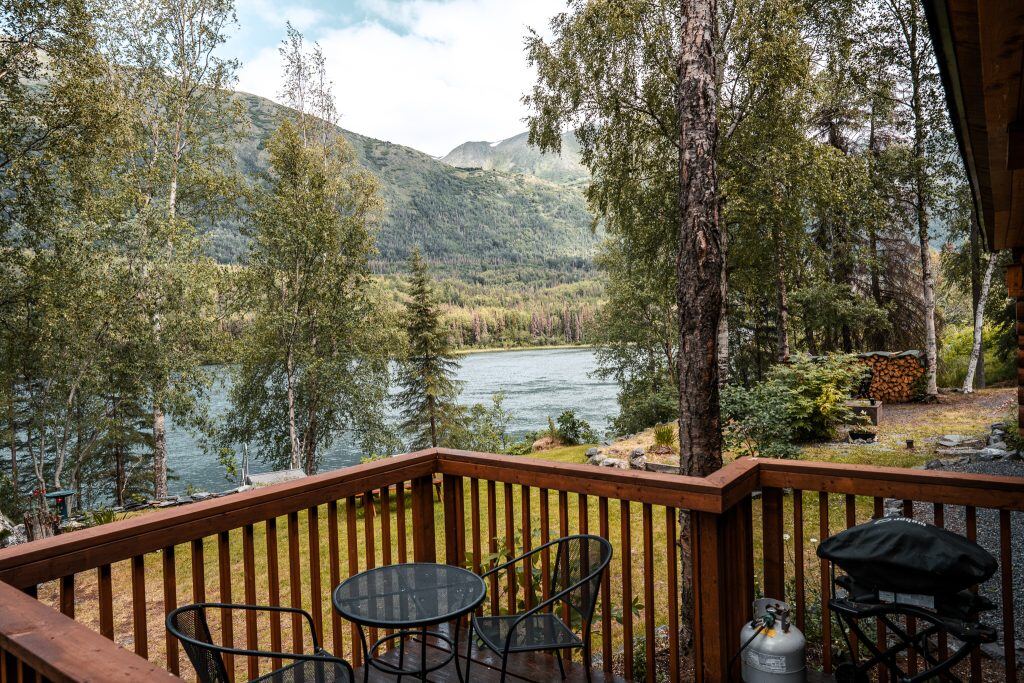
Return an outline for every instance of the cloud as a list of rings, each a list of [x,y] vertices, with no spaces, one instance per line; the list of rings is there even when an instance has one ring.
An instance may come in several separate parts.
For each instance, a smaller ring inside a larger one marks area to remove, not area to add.
[[[494,140],[522,132],[527,111],[519,101],[535,79],[526,62],[523,41],[529,25],[539,30],[546,28],[550,17],[559,10],[561,3],[547,0],[362,0],[363,18],[348,26],[311,26],[306,37],[319,42],[326,57],[344,127],[369,136],[404,144],[440,156],[465,140]],[[239,75],[239,89],[273,98],[280,89],[277,47],[267,46],[246,62]]]
[[[317,8],[300,5],[284,5],[276,4],[271,0],[239,0],[238,5],[238,12],[243,21],[254,18],[267,25],[283,29],[286,21],[290,21],[299,31],[306,31],[326,18],[325,13]]]

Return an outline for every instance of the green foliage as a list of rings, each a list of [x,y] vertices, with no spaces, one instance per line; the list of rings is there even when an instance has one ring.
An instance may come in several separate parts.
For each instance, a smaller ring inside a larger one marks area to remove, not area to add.
[[[867,368],[854,357],[836,354],[812,359],[802,355],[794,357],[790,363],[775,366],[769,371],[767,379],[749,388],[735,385],[725,386],[721,395],[724,432],[727,445],[745,455],[782,458],[793,457],[798,453],[797,443],[833,438],[837,426],[856,421],[855,415],[844,404],[864,376]]]
[[[125,518],[125,515],[119,515],[111,508],[103,507],[93,510],[87,511],[84,518],[85,525],[89,527],[93,527],[118,521]]]
[[[414,250],[410,262],[411,280],[405,314],[406,353],[399,365],[397,384],[402,388],[393,400],[401,412],[401,429],[410,438],[413,449],[441,446],[453,446],[461,428],[462,410],[457,401],[462,386],[455,378],[459,365],[450,352],[447,332],[443,327],[429,274],[418,250]]]
[[[1005,442],[1011,450],[1024,451],[1024,437],[1021,433],[1018,421],[1018,411],[1014,407],[1003,420],[1005,427]]]
[[[675,450],[677,443],[675,432],[671,425],[666,424],[655,427],[653,432],[654,438],[654,445],[657,447],[669,447]]]
[[[598,442],[598,437],[589,423],[585,420],[576,416],[574,410],[565,410],[559,416],[557,422],[557,434],[561,442],[567,445],[574,445]]]
[[[854,421],[853,413],[844,403],[867,374],[866,366],[853,356],[837,354],[813,358],[798,354],[789,363],[775,366],[768,372],[768,380],[777,382],[785,388],[789,395],[790,409],[789,414],[795,440],[799,442],[821,440],[833,437],[836,429],[839,425]]]
[[[498,392],[491,396],[491,405],[477,403],[464,410],[450,445],[462,449],[493,453],[506,452],[510,445],[508,439],[507,430],[512,420],[512,414],[504,409],[504,392]]]
[[[749,388],[737,385],[726,385],[721,392],[721,404],[724,440],[726,447],[746,456],[759,457],[786,458],[794,457],[799,450],[794,443],[793,412],[793,397],[788,387],[778,380],[767,380]]]
[[[962,387],[973,345],[973,325],[945,327],[940,350],[938,372],[938,384],[943,387]],[[982,336],[986,382],[998,382],[1012,379],[1015,375],[1016,369],[1014,363],[999,350],[998,343],[1000,330],[998,326],[989,324],[984,327]]]

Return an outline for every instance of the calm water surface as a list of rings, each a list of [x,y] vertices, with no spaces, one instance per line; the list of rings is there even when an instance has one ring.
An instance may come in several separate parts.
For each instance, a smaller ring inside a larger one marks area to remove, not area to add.
[[[594,352],[589,349],[542,349],[536,350],[470,354],[460,357],[461,367],[458,378],[464,383],[460,401],[465,404],[490,403],[491,394],[503,390],[506,395],[504,406],[514,416],[509,432],[515,436],[546,427],[548,415],[555,419],[564,409],[572,409],[602,434],[607,427],[609,418],[617,412],[615,384],[592,377],[595,364]],[[171,493],[182,493],[190,483],[199,490],[217,491],[229,489],[237,485],[228,481],[215,459],[202,451],[190,431],[172,424],[168,431],[169,464],[177,480],[170,483]],[[344,435],[335,442],[325,456],[323,471],[358,463],[362,454],[353,440]],[[219,417],[227,408],[227,387],[221,382],[211,393],[211,413]],[[259,472],[269,470],[268,466],[254,458],[250,471]]]

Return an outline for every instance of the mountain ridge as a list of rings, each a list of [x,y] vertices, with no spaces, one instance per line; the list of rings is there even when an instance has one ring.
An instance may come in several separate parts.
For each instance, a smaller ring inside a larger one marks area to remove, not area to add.
[[[528,142],[528,133],[523,132],[496,142],[480,141],[467,141],[455,147],[439,160],[458,168],[475,168],[533,176],[563,185],[580,186],[590,176],[580,160],[580,146],[573,133],[567,132],[562,135],[561,153],[543,153]]]
[[[380,181],[380,190],[386,209],[377,237],[378,257],[386,270],[405,262],[413,247],[419,247],[428,259],[436,262],[489,265],[580,263],[589,264],[600,237],[591,230],[592,220],[580,188],[547,179],[537,175],[482,168],[461,168],[407,146],[372,138],[338,127],[352,147],[358,164],[373,173]],[[239,170],[252,180],[268,167],[267,141],[288,109],[284,106],[256,95],[239,91],[235,93],[244,111],[243,131],[234,148]],[[232,263],[242,261],[247,246],[235,223],[221,222],[207,229],[211,253],[219,262]]]

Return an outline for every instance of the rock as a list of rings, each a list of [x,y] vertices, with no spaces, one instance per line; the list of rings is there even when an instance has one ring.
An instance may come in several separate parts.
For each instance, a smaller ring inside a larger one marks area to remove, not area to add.
[[[984,462],[990,462],[997,459],[1002,459],[1009,455],[1007,451],[1003,449],[993,447],[989,447],[980,451],[975,457],[976,460]]]
[[[1005,442],[1001,440],[990,440],[988,448],[996,448],[1002,450],[1009,450]]]
[[[533,442],[531,449],[532,452],[536,452],[548,450],[557,447],[561,445],[559,441],[549,436],[546,436]]]
[[[941,469],[943,466],[943,460],[935,459],[930,461],[925,464],[925,468],[930,470],[935,469]]]
[[[599,452],[595,455],[588,457],[586,463],[590,465],[600,465],[602,461],[606,459],[606,456],[605,456]]]
[[[1020,451],[1013,451],[1008,454],[1007,459],[1010,460],[1021,460],[1022,458]]]
[[[633,458],[640,457],[645,455],[645,449],[637,447],[633,449],[630,454],[630,457]]]
[[[601,451],[595,447],[591,447],[586,450],[585,455],[589,458],[598,455]]]
[[[610,467],[622,469],[629,469],[629,465],[623,460],[615,458],[606,458],[599,463],[600,466],[605,467]]]
[[[1006,426],[1006,422],[996,422],[991,425],[991,429],[994,431],[999,430],[1005,430]]]
[[[27,537],[24,524],[15,525],[9,518],[0,513],[0,548],[8,547],[22,543],[27,542]]]
[[[600,442],[602,447],[603,446],[609,446],[613,443],[609,440],[605,439]]]
[[[936,448],[936,454],[942,458],[959,457],[969,457],[977,455],[981,447],[976,448],[972,447],[948,447],[944,448]]]
[[[970,436],[955,434],[948,434],[939,438],[937,443],[939,447],[949,448],[968,447],[980,448],[984,445],[981,439]]]
[[[199,501],[209,499],[213,497],[212,493],[206,492],[197,492],[192,495],[192,500]]]

